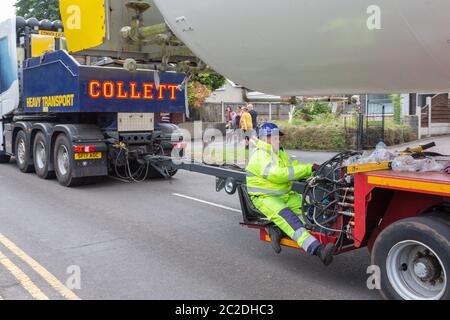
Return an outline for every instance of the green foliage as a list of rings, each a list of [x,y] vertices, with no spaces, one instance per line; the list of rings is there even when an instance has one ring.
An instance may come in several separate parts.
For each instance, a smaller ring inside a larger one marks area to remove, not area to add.
[[[282,138],[283,147],[287,149],[317,150],[336,151],[350,150],[356,148],[356,126],[352,127],[344,124],[343,118],[330,114],[322,114],[312,117],[309,122],[302,119],[295,119],[291,125],[286,121],[278,121],[277,123],[285,134]],[[415,139],[412,129],[408,126],[395,124],[393,120],[387,119],[385,125],[385,143],[389,146],[403,143],[411,141]],[[375,146],[379,141],[379,127],[369,125],[366,132],[367,134],[366,139],[374,138],[374,141],[365,141]]]
[[[193,92],[193,83],[189,83],[188,86],[187,91],[188,89],[188,104],[189,106],[193,106],[193,105],[195,101],[195,96]]]
[[[225,82],[225,78],[219,75],[215,74],[210,74],[202,73],[193,77],[193,79],[189,82],[188,87],[188,100],[190,108],[199,108],[211,94],[211,92],[223,86]]]
[[[17,15],[23,17],[27,19],[32,17],[36,17],[39,20],[47,19],[52,21],[60,19],[59,4],[59,0],[17,0],[16,5],[17,11]]]
[[[223,76],[216,74],[214,74],[200,73],[193,78],[192,81],[196,81],[206,86],[209,90],[214,91],[220,88],[224,85],[226,80]]]
[[[293,123],[291,124],[298,125],[303,127],[320,126],[320,125],[338,127],[342,126],[342,121],[340,117],[336,115],[330,113],[328,114],[324,113],[326,114],[321,114],[313,116],[309,116],[305,119],[306,118],[294,118]]]
[[[330,104],[328,103],[323,103],[313,102],[315,103],[310,103],[295,112],[294,118],[308,120],[312,119],[315,116],[327,114],[331,114],[332,112],[332,108]]]
[[[299,101],[296,96],[293,96],[289,98],[289,102],[292,106],[293,105],[297,106],[299,103]]]
[[[394,110],[394,122],[397,124],[401,124],[401,114],[402,96],[399,94],[394,94],[390,96],[393,104]]]
[[[346,149],[346,144],[345,131],[338,127],[323,125],[309,126],[305,127],[292,125],[281,125],[281,130],[286,134],[282,138],[281,142],[284,148],[289,149],[314,150],[340,151]]]

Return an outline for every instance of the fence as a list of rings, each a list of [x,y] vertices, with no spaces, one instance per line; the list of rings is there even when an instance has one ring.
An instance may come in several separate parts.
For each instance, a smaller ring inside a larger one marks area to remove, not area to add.
[[[345,139],[345,145],[349,148],[361,150],[374,148],[380,141],[384,141],[388,145],[399,144],[417,139],[414,133],[409,126],[398,126],[394,124],[392,112],[392,108],[376,101],[370,101],[364,109],[365,112],[356,113],[357,107],[350,105],[337,106],[336,112],[343,112],[342,115]],[[191,120],[200,121],[218,124],[225,122],[225,110],[230,105],[235,111],[238,106],[246,105],[243,103],[206,103],[201,108],[195,109],[195,113],[191,113]],[[290,114],[294,111],[292,105],[284,103],[254,103],[255,110],[258,112],[258,121],[260,124],[264,122],[278,120],[288,120]],[[353,113],[344,114],[346,111],[350,113],[353,109]]]
[[[246,103],[229,103],[225,102],[223,103],[205,103],[199,108],[191,109],[190,120],[193,121],[216,122],[225,122],[225,111],[228,106],[232,107],[234,112],[237,108],[237,107],[246,105]],[[276,120],[288,120],[292,107],[290,104],[282,103],[252,103],[258,114],[258,122],[261,123]]]
[[[352,146],[359,150],[373,148],[380,142],[385,142],[385,137],[386,109],[385,105],[372,103],[367,105],[366,114],[358,113],[344,116],[344,124],[346,135],[347,145]]]
[[[422,107],[417,107],[417,114],[419,118],[419,131],[418,135],[420,139],[423,136],[431,137],[433,135],[447,134],[450,133],[450,105],[449,98],[448,94],[436,94],[435,96],[426,98],[426,105]]]

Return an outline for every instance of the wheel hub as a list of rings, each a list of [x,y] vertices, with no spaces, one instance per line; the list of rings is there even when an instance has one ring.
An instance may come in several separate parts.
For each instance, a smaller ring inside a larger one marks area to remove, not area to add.
[[[26,148],[25,147],[25,143],[23,139],[22,139],[19,141],[17,153],[18,159],[20,163],[24,163],[25,161],[25,152]]]
[[[447,282],[447,276],[440,257],[429,247],[423,243],[413,240],[407,240],[398,243],[390,249],[386,261],[386,270],[389,281],[395,290],[403,299],[412,300],[420,300],[424,299],[431,300],[436,300],[440,299],[446,290]]]
[[[36,162],[39,169],[43,169],[45,167],[46,161],[46,151],[43,142],[41,142],[35,147],[37,148],[36,153]]]
[[[415,275],[422,281],[427,282],[436,281],[440,276],[441,272],[439,262],[437,259],[431,256],[425,256],[421,257],[414,261],[413,266],[413,270]]]
[[[64,145],[63,145],[59,147],[57,160],[58,168],[60,172],[62,175],[66,175],[69,170],[70,164],[69,153],[67,149]]]

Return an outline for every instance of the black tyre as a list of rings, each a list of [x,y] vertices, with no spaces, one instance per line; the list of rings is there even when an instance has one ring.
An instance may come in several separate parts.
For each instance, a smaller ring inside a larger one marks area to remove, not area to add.
[[[83,178],[73,178],[73,169],[73,147],[66,135],[62,134],[57,137],[55,142],[54,151],[53,155],[55,172],[58,182],[63,186],[68,187],[72,187],[77,186],[83,183],[85,179]]]
[[[178,172],[179,171],[175,169],[171,170],[173,169],[169,170],[168,171],[168,172],[170,176],[170,177],[174,177]]]
[[[10,162],[10,158],[12,158],[8,155],[4,154],[0,154],[0,164],[6,164]]]
[[[34,167],[33,162],[31,158],[30,146],[29,142],[26,138],[25,134],[21,129],[17,134],[15,141],[15,153],[16,163],[19,169],[24,173],[29,173],[33,172]]]
[[[385,299],[406,300],[450,300],[450,285],[449,281],[450,269],[450,227],[448,221],[432,216],[422,216],[399,221],[386,228],[378,237],[375,242],[372,253],[372,264],[380,267],[381,275],[381,293]]]
[[[54,172],[49,171],[50,153],[50,148],[48,144],[45,136],[42,132],[38,132],[35,137],[33,147],[33,159],[35,171],[38,176],[43,179],[47,179],[54,178]]]

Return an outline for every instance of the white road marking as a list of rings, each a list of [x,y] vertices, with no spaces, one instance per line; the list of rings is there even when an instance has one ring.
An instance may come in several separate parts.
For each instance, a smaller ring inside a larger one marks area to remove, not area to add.
[[[233,212],[242,213],[242,211],[238,209],[233,208],[222,205],[207,201],[192,197],[189,196],[176,193],[174,193],[171,195],[187,199],[205,204],[206,204],[223,209],[228,210]]]

